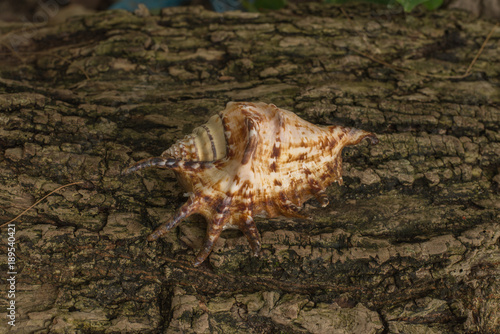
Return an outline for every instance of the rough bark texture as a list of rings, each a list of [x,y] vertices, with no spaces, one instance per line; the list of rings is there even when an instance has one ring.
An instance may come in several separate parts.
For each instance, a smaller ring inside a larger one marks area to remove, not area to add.
[[[119,10],[73,19],[57,26],[1,25],[0,88],[0,216],[6,221],[59,185],[85,179],[84,185],[68,187],[31,210],[16,223],[16,330],[23,332],[270,333],[499,333],[500,193],[500,27],[496,30],[467,78],[448,78],[463,74],[494,24],[474,19],[459,11],[418,12],[410,15],[390,9],[361,6],[340,8],[321,4],[309,4],[269,13],[214,13],[195,7],[164,10],[161,16],[139,16]],[[160,241],[148,243],[145,237],[186,200],[170,171],[150,170],[126,177],[119,173],[135,160],[158,154],[232,100],[265,101],[293,111],[305,119],[318,124],[340,123],[376,132],[381,140],[378,146],[361,145],[344,151],[344,185],[329,187],[330,206],[321,209],[313,200],[304,207],[313,220],[289,219],[257,220],[263,242],[262,256],[253,258],[244,236],[236,231],[224,232],[209,260],[197,269],[189,264],[202,242],[206,223],[199,217],[189,219]],[[0,296],[3,312],[8,288],[3,279]],[[6,252],[7,229],[2,228],[2,253]],[[357,53],[362,52],[391,64],[387,66]],[[9,329],[3,316],[1,333]],[[2,255],[2,276],[8,271]]]

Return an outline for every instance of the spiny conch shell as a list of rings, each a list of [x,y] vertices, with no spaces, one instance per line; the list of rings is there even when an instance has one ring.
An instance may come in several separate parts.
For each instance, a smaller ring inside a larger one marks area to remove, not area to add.
[[[174,171],[183,187],[189,192],[189,199],[173,216],[170,220],[159,227],[148,237],[149,241],[157,240],[192,214],[201,214],[208,222],[206,240],[194,263],[196,267],[207,258],[223,230],[227,228],[239,228],[247,238],[254,254],[258,254],[261,246],[260,237],[253,218],[257,215],[271,218],[279,216],[304,218],[300,213],[303,203],[314,196],[324,208],[329,203],[324,189],[333,182],[342,183],[341,168],[341,152],[345,146],[357,144],[366,137],[373,144],[379,143],[375,134],[362,130],[338,126],[317,126],[302,119],[293,113],[279,108],[272,104],[256,103],[230,102],[223,111],[163,152],[161,156],[145,159],[127,169],[126,173],[149,167],[167,168]]]

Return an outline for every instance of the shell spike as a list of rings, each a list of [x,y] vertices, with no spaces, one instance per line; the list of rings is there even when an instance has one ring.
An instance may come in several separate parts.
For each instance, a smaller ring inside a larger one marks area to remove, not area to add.
[[[249,211],[244,216],[244,221],[240,228],[246,237],[251,247],[253,253],[256,257],[260,253],[261,243],[260,236],[255,223]]]
[[[122,174],[126,175],[139,170],[151,167],[162,167],[165,163],[165,159],[164,159],[160,157],[151,157],[153,158],[149,158],[141,160],[136,163],[132,166],[124,170]]]
[[[322,191],[316,192],[314,195],[317,201],[320,203],[321,207],[325,207],[328,206],[329,202],[329,199],[327,194],[326,194],[323,189]]]
[[[379,141],[375,134],[367,131],[353,128],[344,128],[345,133],[346,137],[345,145],[355,145],[359,143],[364,139],[366,138],[373,145],[377,144]]]
[[[297,205],[292,202],[284,192],[280,192],[278,199],[277,204],[282,215],[285,215],[289,217],[293,217],[305,219],[308,218],[299,212],[302,210],[302,207]]]
[[[201,251],[197,255],[195,260],[192,264],[196,267],[198,266],[206,259],[213,249],[225,225],[230,218],[230,214],[231,212],[230,207],[232,199],[229,197],[227,197],[221,201],[220,201],[218,205],[215,205],[216,209],[215,210],[214,219],[208,223],[207,228],[207,232],[205,241]]]
[[[215,245],[221,234],[224,223],[220,222],[219,223],[213,222],[209,222],[207,230],[207,235],[203,246],[201,250],[197,255],[193,263],[193,266],[197,267],[205,260],[212,251]]]
[[[152,241],[156,240],[176,226],[183,220],[193,214],[197,212],[200,206],[199,202],[190,198],[189,201],[184,204],[174,215],[171,220],[163,224],[147,237],[147,241]]]
[[[143,169],[147,168],[154,167],[177,170],[193,171],[200,170],[213,167],[213,162],[186,161],[170,158],[156,157],[152,157],[140,161],[135,164],[124,171],[123,174],[127,174]]]

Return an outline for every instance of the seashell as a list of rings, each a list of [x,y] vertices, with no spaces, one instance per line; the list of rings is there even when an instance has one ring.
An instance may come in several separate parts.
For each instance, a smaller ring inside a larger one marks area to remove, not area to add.
[[[148,237],[149,241],[156,240],[192,214],[201,214],[208,222],[206,239],[194,262],[196,267],[207,258],[223,230],[229,228],[238,228],[244,233],[255,256],[260,252],[260,237],[253,217],[260,216],[272,218],[280,216],[305,218],[300,212],[305,201],[315,197],[323,207],[329,204],[325,191],[326,187],[334,182],[342,183],[341,153],[345,146],[357,144],[366,137],[373,145],[379,142],[375,134],[362,130],[340,126],[317,126],[302,119],[293,113],[265,103],[228,102],[225,110],[211,117],[207,123],[197,128],[193,132],[177,142],[159,156],[139,161],[124,172],[128,173],[149,167],[167,168],[174,171],[181,184],[189,193],[189,199],[173,216],[170,220],[159,227]]]

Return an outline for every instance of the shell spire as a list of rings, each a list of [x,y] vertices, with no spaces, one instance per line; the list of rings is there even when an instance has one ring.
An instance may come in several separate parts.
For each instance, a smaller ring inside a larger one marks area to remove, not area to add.
[[[224,136],[224,130],[221,118],[216,114],[209,119],[207,123],[195,128],[192,133],[186,136],[182,139],[178,141],[168,149],[162,153],[162,157],[169,157],[183,160],[200,161],[212,161],[220,159],[226,156],[226,144]]]
[[[208,257],[223,230],[227,228],[239,228],[246,237],[254,254],[259,253],[261,243],[254,217],[259,216],[272,218],[280,216],[293,217],[304,217],[300,212],[304,203],[314,197],[323,207],[329,204],[325,189],[334,182],[342,183],[342,149],[348,145],[355,145],[366,138],[373,144],[379,142],[375,134],[362,130],[339,126],[322,127],[312,124],[300,118],[292,112],[281,109],[271,104],[243,102],[230,102],[223,111],[209,119],[207,123],[194,129],[191,134],[178,141],[158,157],[149,158],[138,162],[125,171],[127,173],[150,167],[166,168],[173,170],[182,185],[190,194],[189,199],[172,217],[159,227],[148,237],[149,242],[156,240],[179,224],[183,220],[195,213],[204,216],[208,223],[206,238],[202,249],[195,258],[194,265],[199,265]]]

